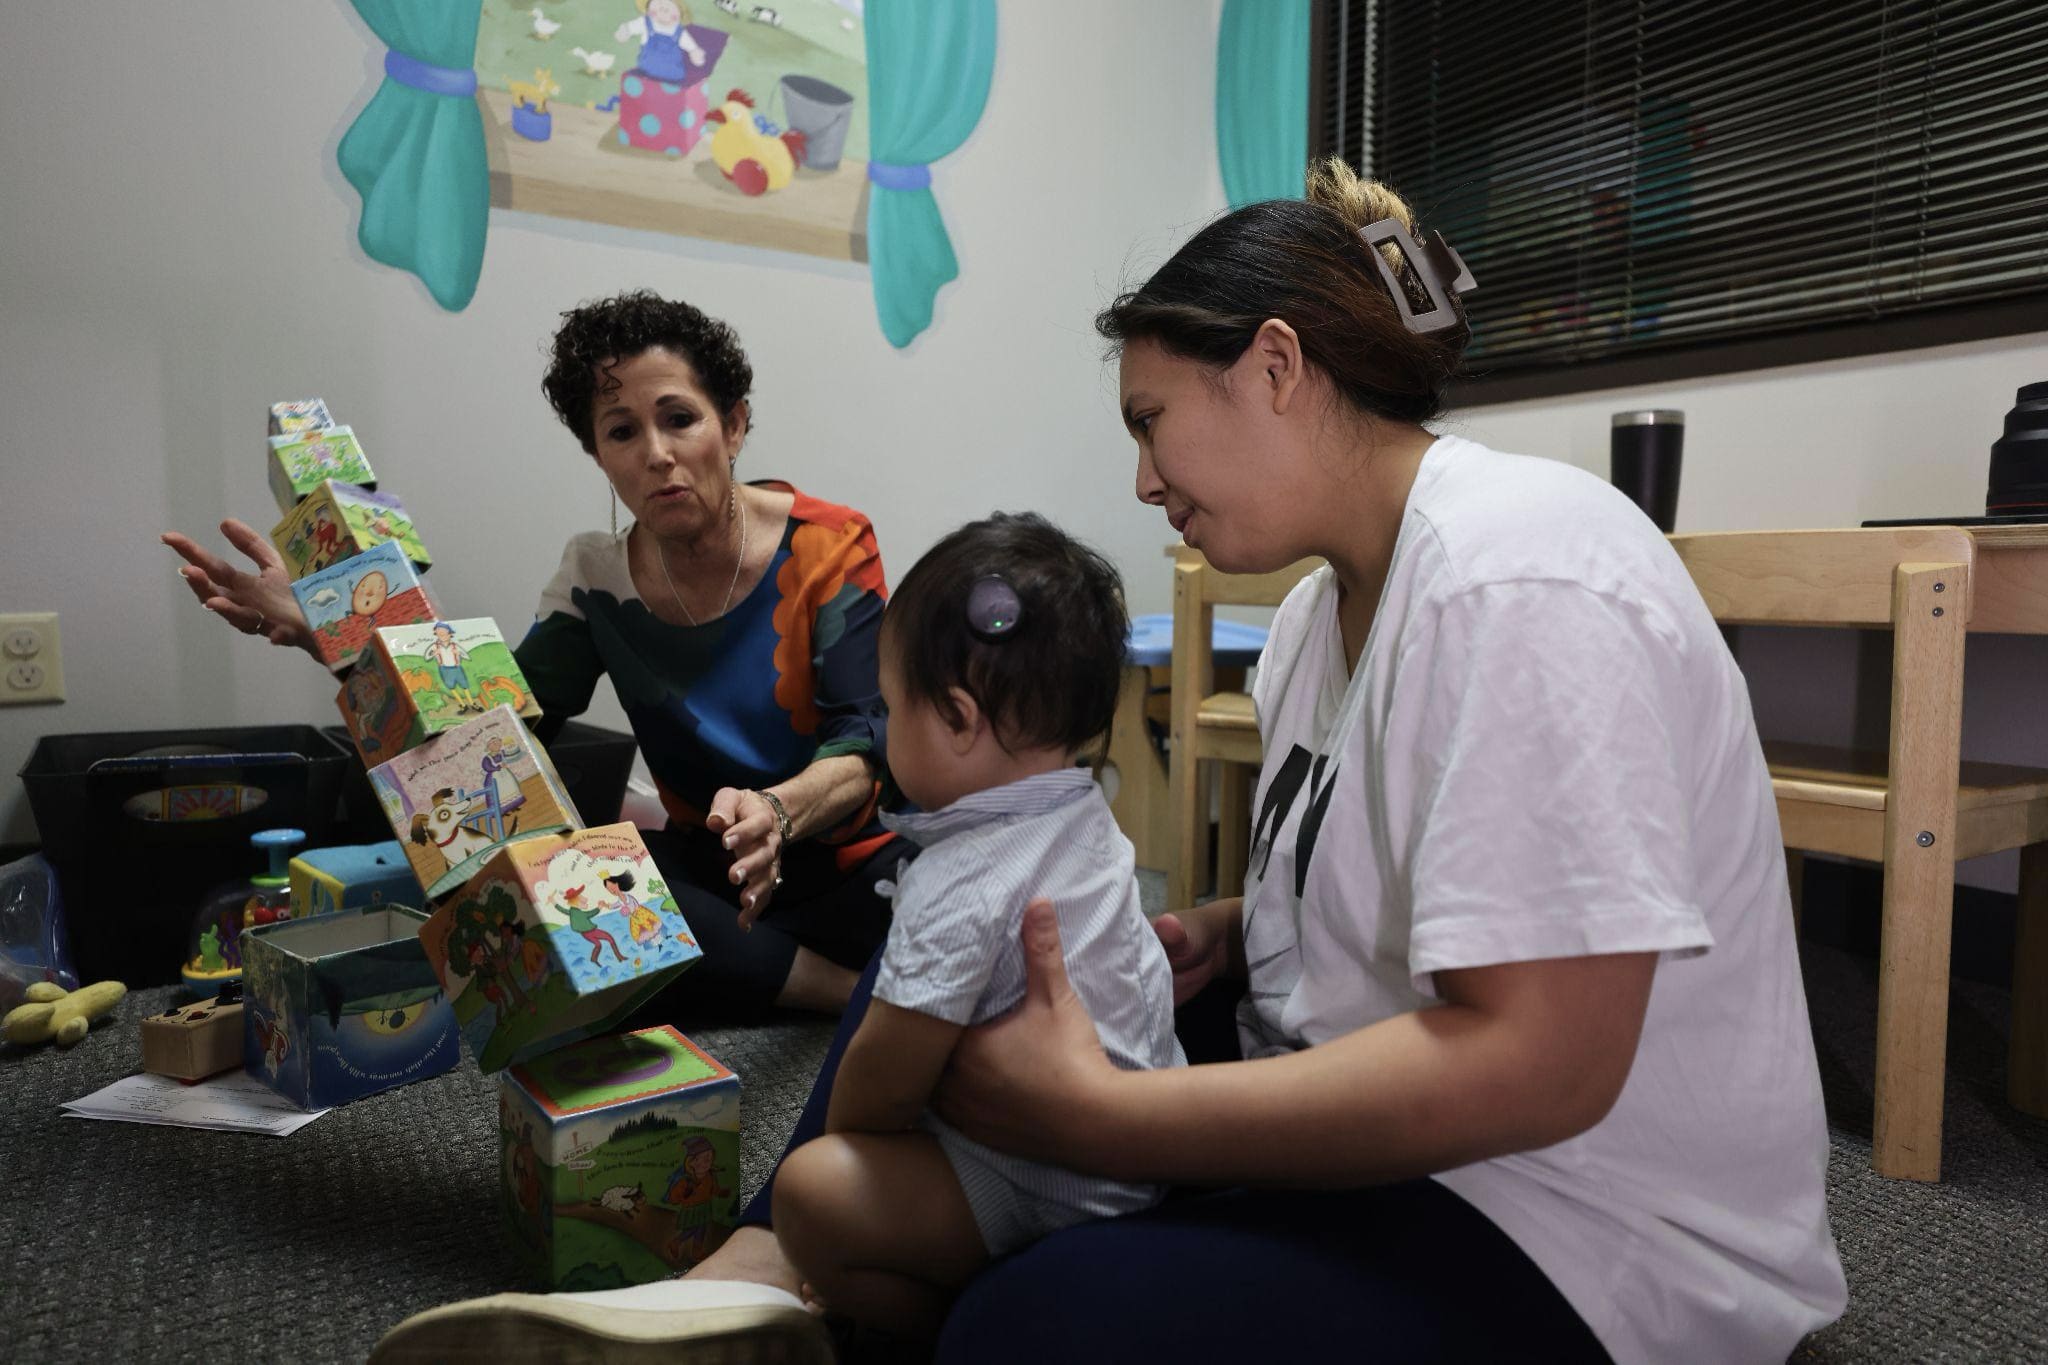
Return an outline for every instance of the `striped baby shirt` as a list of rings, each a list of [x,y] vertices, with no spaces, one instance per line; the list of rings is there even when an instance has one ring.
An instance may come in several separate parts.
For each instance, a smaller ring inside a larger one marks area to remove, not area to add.
[[[890,929],[873,992],[876,999],[966,1027],[1008,1012],[1021,998],[1026,985],[1020,921],[1029,900],[1048,897],[1057,909],[1068,975],[1112,1061],[1129,1070],[1185,1065],[1185,1056],[1173,1032],[1172,971],[1140,906],[1131,845],[1118,828],[1100,789],[1086,769],[1060,769],[969,795],[934,813],[884,814],[884,824],[923,849],[899,877]],[[959,1179],[991,1255],[1001,1255],[1067,1224],[1149,1208],[1164,1193],[1161,1186],[1110,1181],[995,1152],[928,1115],[924,1126],[937,1136]]]

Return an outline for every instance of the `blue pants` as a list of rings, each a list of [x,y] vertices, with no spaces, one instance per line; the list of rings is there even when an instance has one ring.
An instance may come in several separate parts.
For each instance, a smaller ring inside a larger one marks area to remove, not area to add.
[[[1423,1179],[1347,1191],[1178,1190],[1151,1211],[1062,1229],[986,1270],[963,1291],[944,1328],[935,1359],[948,1365],[1042,1365],[1048,1361],[1391,1361],[1608,1361],[1608,1356],[1579,1316],[1521,1250],[1478,1211],[1435,1181]],[[822,1133],[836,1067],[870,1000],[879,953],[862,976],[791,1138],[789,1150]],[[1192,1061],[1232,1060],[1215,1046],[1235,1046],[1224,1026],[1232,1001],[1214,990],[1189,1003],[1176,1022]],[[770,1225],[773,1175],[740,1215],[740,1224]]]

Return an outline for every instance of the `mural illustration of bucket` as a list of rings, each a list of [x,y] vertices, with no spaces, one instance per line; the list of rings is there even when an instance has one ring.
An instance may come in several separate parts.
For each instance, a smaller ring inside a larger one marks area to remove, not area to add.
[[[791,73],[781,79],[781,88],[789,126],[806,137],[803,165],[813,170],[828,171],[836,169],[840,162],[855,98],[841,88],[816,78]]]
[[[515,105],[512,112],[512,127],[516,133],[532,141],[547,141],[551,134],[551,113],[544,110],[537,111],[522,100]]]

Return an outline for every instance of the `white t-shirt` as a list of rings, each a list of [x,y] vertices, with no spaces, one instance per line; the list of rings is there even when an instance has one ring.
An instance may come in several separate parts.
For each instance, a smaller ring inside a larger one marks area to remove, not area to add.
[[[1443,437],[1427,451],[1409,498],[1381,601],[1355,674],[1345,666],[1330,570],[1304,580],[1279,609],[1253,688],[1264,746],[1244,914],[1251,992],[1239,1019],[1247,1057],[1298,1049],[1437,1002],[1435,971],[1567,956],[1656,951],[1661,954],[1633,1069],[1610,1115],[1566,1143],[1456,1168],[1435,1177],[1499,1225],[1551,1279],[1618,1361],[1782,1361],[1804,1335],[1841,1315],[1847,1290],[1825,1212],[1826,1121],[1794,940],[1775,806],[1741,675],[1683,566],[1649,520],[1617,491],[1579,469]]]

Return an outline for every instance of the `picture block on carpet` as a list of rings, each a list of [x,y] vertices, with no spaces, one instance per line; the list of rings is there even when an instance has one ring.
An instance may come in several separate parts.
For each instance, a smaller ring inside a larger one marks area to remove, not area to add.
[[[507,1071],[500,1082],[501,1209],[515,1255],[536,1284],[561,1291],[620,1287],[662,1279],[695,1265],[726,1239],[734,1225],[739,1204],[740,1079],[670,1025],[579,1042]]]
[[[459,1036],[455,1016],[420,945],[423,914],[405,906],[337,913],[253,927],[242,934],[244,985],[244,1060],[247,1071],[305,1109],[326,1108],[445,1072],[459,1061]]]
[[[305,851],[291,860],[288,871],[291,917],[297,920],[351,908],[373,908],[387,904],[415,907],[425,904],[423,890],[402,845],[395,840],[372,844],[338,846]]]

